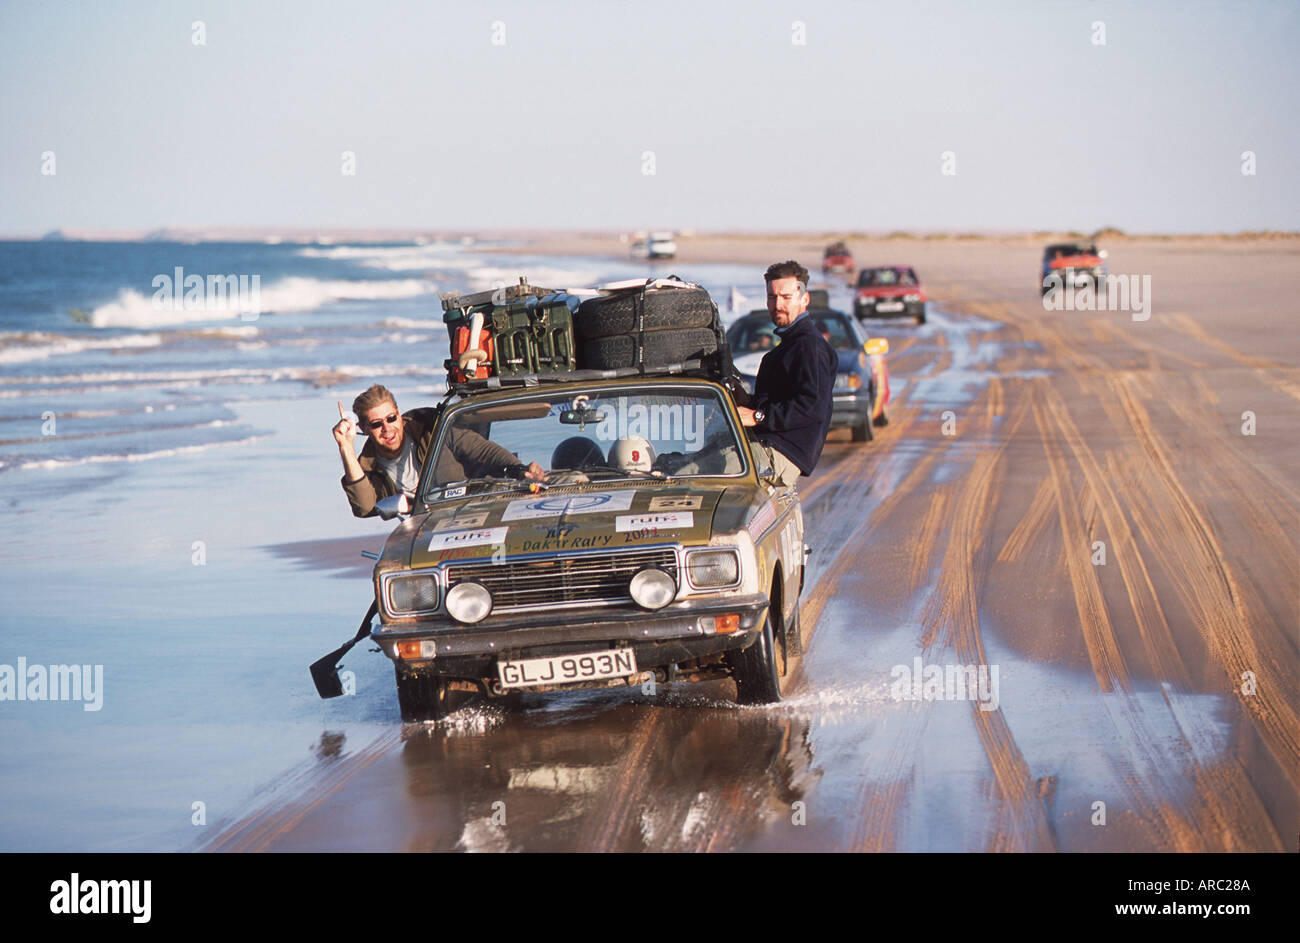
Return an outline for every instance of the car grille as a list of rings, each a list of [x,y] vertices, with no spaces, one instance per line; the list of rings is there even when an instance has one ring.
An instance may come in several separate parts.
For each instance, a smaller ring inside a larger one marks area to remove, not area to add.
[[[670,547],[613,553],[592,553],[494,564],[490,563],[454,564],[447,567],[448,586],[468,579],[482,583],[492,595],[494,612],[536,607],[551,604],[582,603],[612,604],[630,601],[628,587],[632,576],[643,567],[656,566],[668,572],[680,586],[675,552]]]

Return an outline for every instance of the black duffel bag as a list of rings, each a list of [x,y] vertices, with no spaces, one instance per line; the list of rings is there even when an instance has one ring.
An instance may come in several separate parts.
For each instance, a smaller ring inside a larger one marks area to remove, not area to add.
[[[616,369],[634,367],[645,371],[698,359],[708,371],[724,377],[729,371],[730,359],[716,306],[704,288],[675,279],[660,279],[618,289],[584,301],[574,319],[575,331],[581,339],[581,367],[595,369]]]

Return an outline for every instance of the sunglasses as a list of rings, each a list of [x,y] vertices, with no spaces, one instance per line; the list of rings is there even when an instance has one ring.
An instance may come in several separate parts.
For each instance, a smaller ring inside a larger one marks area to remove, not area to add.
[[[385,418],[373,420],[366,424],[367,428],[372,431],[378,430],[384,425],[395,425],[399,417],[397,413],[394,413]]]

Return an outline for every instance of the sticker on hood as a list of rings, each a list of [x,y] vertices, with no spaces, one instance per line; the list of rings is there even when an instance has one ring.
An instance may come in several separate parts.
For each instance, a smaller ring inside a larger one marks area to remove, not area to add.
[[[455,531],[447,531],[436,533],[432,536],[428,549],[434,551],[457,547],[498,544],[504,543],[509,527],[484,528]]]
[[[630,510],[636,490],[622,490],[583,494],[546,497],[541,496],[511,501],[501,516],[503,522],[578,514]]]
[[[674,530],[694,527],[693,511],[669,511],[622,515],[615,518],[615,532],[631,532],[652,529],[656,531],[663,530]]]
[[[433,528],[434,532],[449,530],[481,527],[485,524],[488,516],[488,511],[476,511],[478,512],[465,513],[457,515],[438,521]]]
[[[681,510],[692,510],[701,509],[704,496],[697,494],[690,494],[686,495],[658,495],[651,498],[647,510],[654,511]]]

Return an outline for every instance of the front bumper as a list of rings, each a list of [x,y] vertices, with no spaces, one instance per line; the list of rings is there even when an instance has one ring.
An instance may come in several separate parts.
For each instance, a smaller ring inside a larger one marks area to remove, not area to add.
[[[881,299],[865,301],[855,299],[854,312],[856,317],[903,318],[919,318],[925,315],[926,301],[907,301],[901,302],[902,308],[898,310],[878,310],[878,303],[895,304],[900,302]]]
[[[1069,268],[1067,269],[1053,269],[1044,272],[1042,277],[1043,291],[1047,292],[1051,284],[1050,279],[1054,276],[1060,280],[1061,285],[1067,288],[1080,288],[1091,285],[1094,289],[1105,283],[1105,275],[1100,269],[1088,268]]]
[[[769,600],[764,594],[682,600],[655,612],[623,607],[598,610],[556,609],[529,615],[514,614],[490,618],[475,626],[463,626],[450,621],[381,624],[369,634],[391,660],[413,672],[460,678],[495,679],[497,660],[596,651],[625,645],[635,649],[639,669],[653,668],[704,656],[748,647],[762,627]],[[713,622],[718,615],[739,614],[739,630],[718,635]],[[403,657],[397,650],[398,642],[424,642],[420,657]]]
[[[864,416],[869,417],[872,411],[872,390],[868,386],[855,391],[838,393],[833,396],[833,406],[831,422],[831,428],[836,428],[858,425]]]

